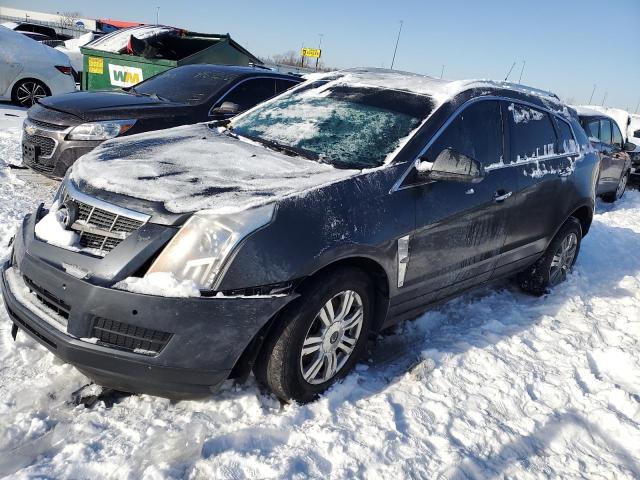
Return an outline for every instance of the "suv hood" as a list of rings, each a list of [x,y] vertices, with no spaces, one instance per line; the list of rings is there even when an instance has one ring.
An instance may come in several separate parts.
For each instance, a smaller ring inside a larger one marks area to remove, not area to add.
[[[361,170],[341,169],[299,157],[293,157],[270,150],[258,144],[233,138],[211,129],[204,123],[123,137],[105,142],[75,163],[70,178],[78,185],[85,185],[91,188],[161,204],[171,213],[184,213],[205,210],[222,214],[231,213],[303,193],[358,174]]]
[[[79,91],[50,97],[46,97],[39,100],[39,104],[47,108],[74,115],[86,121],[108,120],[112,119],[162,117],[167,115],[184,114],[188,105],[181,103],[175,103],[161,100],[157,98],[114,91]]]

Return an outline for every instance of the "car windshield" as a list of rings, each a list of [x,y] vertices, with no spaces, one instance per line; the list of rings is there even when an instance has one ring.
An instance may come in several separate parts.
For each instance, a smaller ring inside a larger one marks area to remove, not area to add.
[[[369,168],[382,165],[388,155],[397,148],[401,140],[417,128],[433,109],[433,102],[430,97],[402,91],[360,86],[336,85],[325,82],[314,82],[265,104],[232,121],[228,127],[233,133],[261,142],[268,146],[296,152],[340,168]]]
[[[168,70],[128,89],[129,93],[150,96],[169,101],[193,105],[201,103],[209,98],[234,79],[233,75],[228,73],[209,69],[204,69],[200,66],[186,66]]]

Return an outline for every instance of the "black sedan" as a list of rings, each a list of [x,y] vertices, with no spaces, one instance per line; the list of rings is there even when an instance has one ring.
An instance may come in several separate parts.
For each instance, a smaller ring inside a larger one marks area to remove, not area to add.
[[[29,110],[24,123],[22,143],[23,163],[37,172],[53,178],[61,178],[77,158],[93,149],[104,141],[115,137],[207,121],[226,119],[278,94],[301,82],[300,78],[259,68],[215,65],[190,65],[176,68],[162,73],[136,85],[120,91],[81,91],[42,99]]]

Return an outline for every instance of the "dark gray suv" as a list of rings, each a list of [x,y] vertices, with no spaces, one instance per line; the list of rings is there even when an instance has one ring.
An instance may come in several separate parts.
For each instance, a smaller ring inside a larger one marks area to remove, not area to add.
[[[522,287],[539,295],[566,278],[592,221],[598,160],[575,114],[551,94],[508,84],[472,81],[448,82],[414,74],[381,70],[348,70],[317,77],[225,123],[187,126],[108,141],[75,164],[48,210],[42,207],[24,219],[3,272],[2,287],[15,335],[19,328],[96,381],[120,390],[176,396],[212,392],[229,377],[244,376],[251,371],[280,398],[308,402],[349,371],[360,357],[371,334],[404,319],[414,318],[431,305],[494,279],[517,275]]]

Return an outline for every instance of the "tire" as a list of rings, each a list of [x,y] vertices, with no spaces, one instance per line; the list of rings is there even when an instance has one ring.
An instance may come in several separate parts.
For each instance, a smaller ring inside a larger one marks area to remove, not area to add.
[[[609,192],[600,196],[602,200],[608,203],[612,203],[620,199],[624,195],[628,181],[630,176],[630,172],[626,171],[621,177],[618,185],[616,191],[612,192]]]
[[[362,355],[365,349],[372,323],[374,292],[370,278],[360,269],[348,267],[329,271],[315,279],[301,289],[301,297],[282,313],[267,339],[254,366],[255,377],[284,402],[296,401],[302,403],[311,402],[338,380],[347,375]],[[351,306],[343,317],[346,321],[340,322],[341,307],[351,298]],[[327,306],[330,302],[334,311],[333,322],[325,320],[332,317]],[[358,311],[362,319],[359,323],[356,319]],[[349,355],[344,347],[352,348]],[[304,342],[307,352],[303,355]]]
[[[19,106],[30,108],[37,100],[51,95],[49,88],[41,81],[34,79],[22,79],[16,83],[13,89],[11,98],[13,103]]]
[[[567,274],[576,262],[579,252],[582,236],[582,230],[580,222],[575,217],[570,217],[562,226],[545,251],[541,258],[526,270],[518,275],[518,282],[523,290],[536,295],[542,295],[549,292],[549,289],[554,287],[566,279]]]

